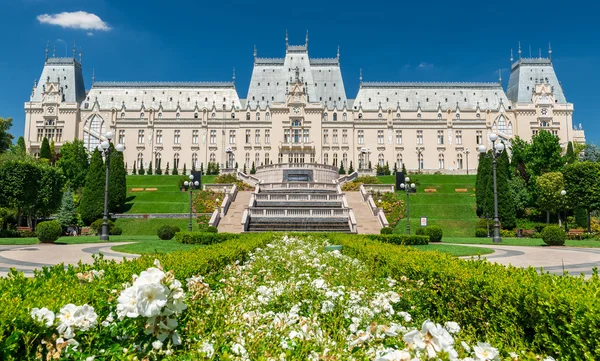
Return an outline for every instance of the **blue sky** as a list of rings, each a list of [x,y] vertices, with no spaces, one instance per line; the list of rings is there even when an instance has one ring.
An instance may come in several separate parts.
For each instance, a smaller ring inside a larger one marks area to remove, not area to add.
[[[285,30],[289,30],[290,44],[304,44],[305,34],[309,30],[309,54],[313,57],[335,57],[338,45],[341,49],[341,63],[347,96],[354,99],[359,85],[359,68],[363,68],[364,81],[496,81],[498,69],[502,69],[505,88],[508,80],[510,48],[516,49],[519,40],[522,44],[524,56],[529,56],[529,45],[535,57],[540,47],[547,56],[548,41],[552,42],[554,66],[569,101],[575,104],[575,124],[583,124],[588,141],[600,144],[600,124],[597,120],[597,86],[600,82],[600,29],[597,25],[598,3],[590,1],[455,1],[352,1],[338,2],[316,1],[243,1],[73,0],[2,0],[0,4],[3,29],[0,38],[3,49],[0,56],[0,116],[14,118],[12,134],[23,135],[24,118],[23,103],[29,99],[33,82],[40,76],[44,61],[46,41],[56,48],[57,56],[72,56],[73,40],[83,49],[83,64],[86,87],[91,87],[92,68],[98,80],[199,81],[230,80],[235,66],[239,96],[246,97],[253,61],[253,48],[256,43],[259,57],[283,57]],[[57,16],[55,14],[80,12],[84,13]]]

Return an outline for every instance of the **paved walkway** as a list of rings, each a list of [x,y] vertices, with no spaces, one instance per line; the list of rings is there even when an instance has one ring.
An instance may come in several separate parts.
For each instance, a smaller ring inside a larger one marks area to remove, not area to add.
[[[348,202],[348,206],[353,209],[357,224],[357,232],[360,234],[379,234],[381,227],[378,218],[372,215],[369,205],[365,202],[363,200],[360,192],[345,192],[346,198]]]
[[[483,255],[482,257],[487,259],[491,262],[519,267],[527,267],[532,266],[539,270],[541,267],[545,271],[557,274],[563,274],[563,270],[568,271],[570,275],[579,275],[583,272],[587,278],[592,275],[592,268],[597,266],[600,270],[600,248],[559,247],[537,246],[513,246],[491,245],[478,245],[456,244],[462,246],[484,247],[495,250],[494,254]]]
[[[242,229],[241,222],[243,213],[249,202],[253,191],[238,191],[235,201],[230,204],[227,215],[220,220],[218,227],[219,232],[236,233],[241,233]]]
[[[0,277],[6,276],[12,267],[20,271],[23,271],[26,276],[33,276],[33,270],[62,263],[66,264],[77,264],[80,260],[84,263],[93,264],[92,255],[102,253],[106,259],[122,260],[123,257],[130,259],[138,257],[135,255],[112,251],[111,247],[127,243],[98,243],[69,245],[53,244],[20,245],[4,246],[0,246]]]

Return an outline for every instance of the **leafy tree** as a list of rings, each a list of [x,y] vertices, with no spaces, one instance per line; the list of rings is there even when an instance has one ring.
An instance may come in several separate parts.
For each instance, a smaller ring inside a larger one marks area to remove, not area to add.
[[[123,212],[126,201],[126,175],[124,163],[124,154],[115,150],[113,145],[111,142],[110,174],[109,177],[109,197],[108,202],[109,212],[115,213],[119,213]]]
[[[256,174],[256,171],[255,164],[256,163],[252,162],[252,166],[250,172],[250,174]]]
[[[105,168],[101,153],[98,149],[95,149],[92,154],[90,165],[87,173],[85,185],[79,207],[79,212],[83,221],[87,224],[90,224],[99,218],[103,215],[105,183]]]
[[[537,176],[547,172],[559,171],[564,164],[561,154],[561,148],[558,137],[545,130],[541,130],[537,135],[532,136],[532,141],[526,152],[526,165],[528,173]]]
[[[571,141],[569,141],[567,147],[567,149],[565,157],[565,163],[570,164],[574,163],[577,159],[577,158],[574,151],[573,145]]]
[[[27,214],[28,210],[32,209],[36,201],[38,180],[41,176],[39,166],[31,160],[10,160],[0,164],[0,194],[3,194],[0,198],[0,206],[17,210],[17,224],[20,225],[21,215]]]
[[[65,228],[71,225],[77,224],[77,216],[76,209],[71,189],[69,186],[64,193],[62,198],[61,205],[58,211],[56,218],[59,223]]]
[[[493,215],[493,208],[490,214],[489,204],[486,204],[486,200],[490,200],[488,194],[490,189],[489,185],[492,174],[492,161],[489,154],[490,153],[484,154],[479,153],[479,157],[476,180],[476,212],[479,217],[485,217],[487,218]]]
[[[42,141],[41,150],[40,148],[40,153],[39,157],[42,159],[46,159],[50,160],[51,159],[51,155],[50,146],[47,138],[45,136]]]
[[[563,173],[566,193],[566,200],[569,206],[574,209],[581,208],[587,210],[587,227],[590,232],[590,212],[600,208],[600,164],[588,161],[578,162],[565,166]]]
[[[25,142],[23,137],[22,136],[18,138],[17,144],[13,147],[11,148],[11,152],[16,155],[21,157],[26,155],[26,147]]]
[[[350,174],[354,172],[353,164],[351,160],[350,162],[349,169],[348,168],[348,173]]]
[[[525,209],[530,205],[531,201],[531,195],[527,187],[526,183],[524,179],[518,176],[513,176],[509,182],[509,188],[511,192],[511,195],[514,201],[517,218],[522,218],[525,214]]]
[[[559,172],[547,172],[536,178],[537,200],[537,204],[541,210],[546,211],[546,223],[549,223],[550,219],[550,212],[556,212],[561,206],[563,201],[563,197],[560,192],[564,189],[563,175]]]
[[[13,135],[8,132],[12,126],[12,118],[4,118],[0,117],[0,153],[6,152],[12,146]]]
[[[67,185],[76,190],[84,186],[87,173],[89,166],[89,157],[82,140],[75,140],[72,142],[68,142],[64,143],[60,150],[60,157],[56,163],[56,166],[61,169],[64,176],[65,176]]]
[[[54,165],[56,161],[57,157],[56,153],[56,149],[54,139],[52,139],[52,140],[50,143],[50,164]]]
[[[184,163],[183,168],[182,174],[185,175],[186,175],[187,171],[186,167],[186,163]]]
[[[593,162],[599,162],[600,160],[600,151],[599,147],[594,144],[588,143],[583,147],[582,154],[582,159],[585,160]]]
[[[510,163],[512,174],[517,174],[527,182],[529,181],[529,177],[526,170],[526,165],[525,165],[527,154],[529,147],[529,143],[528,143],[519,137],[517,136],[511,141],[511,161]]]
[[[514,229],[516,226],[516,213],[514,201],[511,195],[509,183],[510,177],[510,166],[507,152],[505,150],[497,160],[497,187],[498,209],[498,215],[503,229]],[[492,203],[493,201],[493,188],[492,189]],[[491,182],[493,187],[493,178]]]

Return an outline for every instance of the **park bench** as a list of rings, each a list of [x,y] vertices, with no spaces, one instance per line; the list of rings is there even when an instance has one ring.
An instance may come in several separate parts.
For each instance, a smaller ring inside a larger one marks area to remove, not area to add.
[[[567,237],[576,237],[580,239],[581,241],[584,230],[582,229],[570,229],[567,234]]]
[[[468,189],[462,189],[458,188],[460,189],[455,189],[455,192],[461,193],[465,193],[468,192]]]
[[[536,230],[522,230],[522,233],[521,233],[523,237],[532,237],[536,232]]]
[[[81,230],[81,235],[87,235],[91,234],[91,228],[89,227],[82,227]]]
[[[32,228],[30,227],[16,227],[16,230],[19,232],[31,232],[32,230]]]
[[[433,193],[437,192],[437,189],[426,188],[425,190],[424,188],[424,192],[427,193]]]
[[[144,191],[144,188],[131,188],[131,192],[140,192]]]
[[[145,190],[149,192],[156,192],[157,190],[157,188],[146,188]]]

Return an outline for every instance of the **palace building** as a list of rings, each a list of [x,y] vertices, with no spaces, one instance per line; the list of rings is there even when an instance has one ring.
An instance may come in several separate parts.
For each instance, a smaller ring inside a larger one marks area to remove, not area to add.
[[[239,98],[235,80],[223,82],[104,82],[92,80],[92,89],[85,89],[80,60],[67,58],[46,57],[44,68],[25,107],[26,118],[25,137],[28,153],[38,154],[44,137],[54,141],[57,151],[64,142],[81,139],[89,150],[97,148],[109,130],[115,134],[114,141],[125,146],[124,157],[129,169],[161,164],[161,168],[198,169],[212,161],[226,168],[277,163],[317,163],[348,167],[352,161],[355,170],[388,163],[390,168],[405,166],[407,170],[461,174],[477,169],[477,148],[482,144],[490,147],[488,135],[496,132],[506,143],[516,136],[528,141],[540,130],[547,130],[558,136],[564,146],[568,141],[585,142],[584,132],[573,128],[573,104],[567,101],[553,67],[551,48],[548,58],[523,58],[519,48],[517,60],[511,59],[511,71],[507,90],[503,89],[501,81],[487,83],[363,82],[361,71],[359,92],[352,98],[347,98],[340,67],[339,48],[336,57],[323,59],[309,58],[307,36],[305,45],[289,45],[286,34],[285,56],[281,58],[259,58],[254,50],[254,67],[246,98]]]

